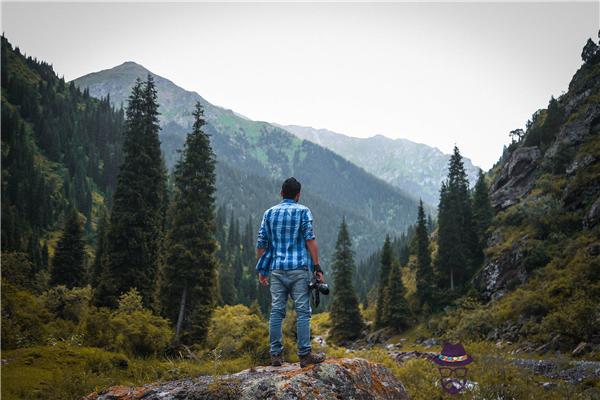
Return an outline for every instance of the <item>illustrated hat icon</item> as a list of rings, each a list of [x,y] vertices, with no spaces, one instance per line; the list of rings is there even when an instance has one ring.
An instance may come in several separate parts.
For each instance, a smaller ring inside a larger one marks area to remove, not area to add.
[[[472,362],[473,360],[471,356],[467,354],[462,344],[458,343],[454,344],[446,342],[443,346],[441,353],[434,358],[432,361],[441,366],[453,367],[454,366],[463,366],[468,364]]]

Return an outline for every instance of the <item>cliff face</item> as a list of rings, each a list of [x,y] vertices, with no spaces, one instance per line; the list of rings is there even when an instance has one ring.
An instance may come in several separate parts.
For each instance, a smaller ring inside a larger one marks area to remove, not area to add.
[[[586,232],[591,235],[597,234],[600,209],[600,68],[599,56],[584,64],[571,80],[568,92],[550,103],[547,109],[535,112],[521,141],[511,145],[499,164],[493,171],[494,178],[490,187],[491,202],[498,213],[488,243],[487,262],[475,279],[487,299],[501,298],[506,292],[527,281],[533,270],[546,265],[555,258],[549,246],[554,243],[558,249],[574,237]]]
[[[81,400],[127,400],[142,399],[146,400],[157,399],[204,399],[208,400],[243,399],[279,399],[283,400],[302,399],[354,399],[358,400],[381,399],[409,399],[402,384],[384,366],[361,359],[330,359],[319,365],[300,368],[295,364],[285,364],[281,367],[259,367],[253,370],[247,370],[234,374],[216,377],[204,376],[159,384],[139,387],[130,387],[118,386],[99,393],[94,393]]]

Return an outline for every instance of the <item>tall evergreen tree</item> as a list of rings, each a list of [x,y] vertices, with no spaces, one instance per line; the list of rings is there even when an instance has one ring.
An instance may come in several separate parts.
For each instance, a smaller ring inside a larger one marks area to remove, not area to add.
[[[491,224],[494,214],[489,195],[489,190],[485,178],[485,174],[480,170],[478,178],[474,188],[472,208],[473,212],[473,217],[477,239],[478,246],[474,255],[474,267],[477,268],[481,266],[483,262],[483,251],[486,245],[487,239],[487,231]]]
[[[213,308],[215,304],[216,259],[214,254],[217,246],[215,238],[215,157],[211,147],[209,136],[202,130],[205,123],[202,106],[198,102],[193,113],[194,119],[193,129],[187,136],[181,158],[174,169],[175,187],[174,197],[169,211],[170,227],[167,237],[167,254],[165,267],[162,275],[161,296],[163,309],[166,315],[176,322],[175,342],[181,341],[185,343],[204,340]]]
[[[432,298],[434,287],[434,276],[431,264],[431,255],[429,249],[429,239],[427,223],[423,205],[421,199],[419,203],[416,231],[416,245],[417,249],[416,256],[417,260],[416,277],[417,296],[418,296],[422,306],[426,305],[429,309],[432,305]]]
[[[438,268],[443,277],[442,284],[454,291],[456,287],[464,284],[473,270],[474,260],[474,255],[478,245],[472,217],[471,204],[467,177],[459,150],[455,145],[454,151],[449,163],[448,179],[442,186],[440,194],[440,200],[438,216]]]
[[[333,267],[334,277],[334,285],[333,300],[330,307],[330,311],[332,326],[330,333],[331,338],[337,343],[342,343],[347,340],[351,340],[357,338],[364,326],[359,310],[357,297],[353,285],[353,275],[355,267],[351,246],[351,242],[346,223],[344,218],[341,224],[336,245]]]
[[[410,312],[408,303],[405,297],[406,290],[402,281],[401,268],[399,262],[394,261],[391,268],[388,284],[385,289],[384,318],[386,326],[398,331],[408,328],[410,321]]]
[[[383,312],[385,300],[385,289],[388,282],[393,258],[393,254],[390,236],[387,234],[382,250],[380,262],[380,267],[379,290],[376,307],[375,324],[376,329],[385,326]]]
[[[92,269],[92,278],[91,282],[93,287],[98,287],[101,279],[104,268],[106,264],[107,240],[107,233],[109,221],[108,220],[108,216],[105,210],[102,210],[99,219],[96,234],[96,246],[95,257]]]
[[[117,185],[115,192],[107,239],[107,260],[99,287],[96,293],[96,303],[116,307],[120,295],[133,288],[137,288],[147,308],[154,303],[155,285],[161,259],[165,209],[167,201],[166,172],[160,149],[157,94],[153,79],[149,74],[147,82],[136,81],[129,98],[124,143],[124,161],[120,168]]]
[[[85,255],[82,224],[78,213],[74,208],[68,215],[62,235],[58,242],[55,254],[52,261],[51,276],[51,284],[56,285],[64,285],[70,288],[84,286],[85,284]]]

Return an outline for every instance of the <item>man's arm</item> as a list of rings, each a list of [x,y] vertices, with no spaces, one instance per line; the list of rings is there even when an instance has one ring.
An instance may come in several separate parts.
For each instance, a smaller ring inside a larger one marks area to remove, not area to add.
[[[318,247],[316,239],[311,239],[313,240],[308,240],[306,241],[306,245],[311,256],[313,263],[313,265],[318,265],[319,263],[318,251]]]
[[[317,268],[316,272],[319,280],[323,281],[323,274],[319,266],[318,248],[316,239],[313,230],[313,219],[311,211],[308,209],[302,214],[301,227],[301,231],[306,243],[306,246],[313,261],[313,265]]]
[[[313,263],[313,265],[318,268],[315,272],[317,275],[318,279],[322,282],[324,282],[323,276],[323,272],[320,269],[320,265],[318,255],[318,247],[316,239],[311,239],[313,240],[307,240],[306,243],[307,248],[311,256]]]
[[[267,278],[269,271],[268,272],[269,265],[263,260],[261,258],[264,254],[269,243],[268,231],[266,227],[266,221],[267,213],[265,213],[262,220],[257,239],[256,252],[257,258],[258,260],[256,268],[258,275],[259,282],[264,286],[268,286],[268,278]]]

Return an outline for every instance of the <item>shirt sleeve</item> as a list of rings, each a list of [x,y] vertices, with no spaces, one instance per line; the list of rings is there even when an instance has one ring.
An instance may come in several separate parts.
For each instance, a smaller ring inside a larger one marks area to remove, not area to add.
[[[256,247],[258,248],[262,248],[267,249],[268,247],[269,239],[267,227],[266,225],[267,221],[267,212],[265,212],[260,226],[257,238],[257,242]]]
[[[257,273],[259,273],[264,276],[268,276],[270,272],[270,268],[271,260],[272,256],[270,251],[268,249],[258,260],[255,268]]]
[[[302,214],[301,225],[301,233],[305,240],[311,240],[316,239],[313,230],[313,217],[310,209],[306,209],[306,211]]]

